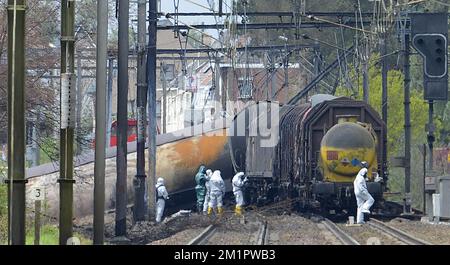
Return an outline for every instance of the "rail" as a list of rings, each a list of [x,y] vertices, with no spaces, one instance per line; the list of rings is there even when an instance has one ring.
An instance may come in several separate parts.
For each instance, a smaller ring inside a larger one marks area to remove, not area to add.
[[[322,222],[323,225],[335,236],[345,245],[360,245],[358,241],[357,241],[352,237],[345,232],[334,223],[328,219],[324,218],[324,219]]]
[[[216,225],[212,224],[213,225],[210,225],[205,229],[196,237],[189,242],[188,245],[201,245],[207,242],[208,238],[209,238],[215,233],[217,228]]]
[[[371,218],[368,224],[374,228],[382,232],[383,233],[393,237],[409,245],[431,245],[431,243],[421,239],[419,239],[405,232],[393,227],[386,224],[378,220]]]

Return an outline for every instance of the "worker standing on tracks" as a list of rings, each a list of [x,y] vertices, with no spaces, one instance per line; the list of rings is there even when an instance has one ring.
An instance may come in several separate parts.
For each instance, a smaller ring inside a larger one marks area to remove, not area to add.
[[[212,175],[211,179],[210,180],[210,189],[211,187],[210,195],[210,199],[208,211],[208,215],[211,215],[215,207],[217,206],[217,211],[220,216],[223,212],[223,203],[222,201],[225,194],[225,184],[221,176],[221,172],[217,169]]]
[[[364,214],[370,214],[370,208],[374,202],[373,198],[368,191],[365,178],[366,178],[368,170],[368,165],[366,161],[361,162],[362,169],[358,173],[354,181],[354,191],[357,203],[357,224],[364,224]]]
[[[161,222],[162,217],[164,212],[165,204],[165,200],[169,199],[168,193],[166,188],[164,185],[164,180],[161,176],[157,179],[156,190],[157,201],[156,206],[156,221],[157,223]]]
[[[203,206],[203,213],[206,214],[207,212],[208,207],[210,199],[210,189],[211,191],[210,184],[210,180],[212,175],[212,171],[213,170],[209,169],[207,170],[206,171],[206,183],[205,181],[206,193],[205,198]]]
[[[235,209],[235,213],[238,217],[242,215],[242,206],[244,203],[243,192],[243,188],[246,181],[247,183],[247,178],[243,172],[239,172],[233,177],[232,181],[233,191],[235,197],[236,203]]]
[[[200,213],[202,212],[205,198],[206,194],[206,185],[205,187],[206,179],[206,167],[202,165],[201,165],[195,177],[196,187],[195,187],[197,199],[197,212]]]

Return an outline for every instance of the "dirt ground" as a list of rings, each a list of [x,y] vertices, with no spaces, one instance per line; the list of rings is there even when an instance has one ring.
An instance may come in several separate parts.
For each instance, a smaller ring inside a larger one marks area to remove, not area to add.
[[[450,225],[438,224],[431,224],[400,218],[396,218],[387,223],[390,225],[407,233],[411,234],[411,235],[429,242],[433,244],[437,244],[450,245]]]
[[[317,223],[311,220],[295,214],[287,215],[272,216],[268,217],[268,243],[275,245],[317,245],[340,244],[333,235],[326,230],[320,223]]]
[[[345,224],[338,224],[339,227],[351,236],[362,245],[405,245],[402,242],[390,236],[386,235],[375,229],[371,227],[367,224],[360,226],[348,226]]]
[[[127,237],[130,242],[115,242],[115,227],[114,222],[115,214],[111,213],[105,216],[105,242],[108,244],[125,244],[140,245],[152,243],[152,242],[166,239],[180,232],[191,229],[197,231],[198,229],[202,229],[208,226],[211,222],[211,218],[194,213],[192,213],[188,216],[181,216],[173,218],[167,218],[162,222],[158,224],[154,222],[150,221],[139,222],[135,224],[132,224],[131,212],[128,214],[127,223]],[[91,239],[93,235],[92,224],[92,217],[87,217],[75,221],[75,226],[74,230]],[[169,240],[167,244],[171,244]]]

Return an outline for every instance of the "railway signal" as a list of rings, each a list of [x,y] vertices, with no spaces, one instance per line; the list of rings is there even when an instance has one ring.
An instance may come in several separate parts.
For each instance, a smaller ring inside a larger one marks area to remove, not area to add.
[[[422,57],[424,62],[424,98],[429,101],[429,121],[426,127],[429,152],[428,165],[427,170],[429,174],[433,169],[433,146],[435,139],[434,133],[435,129],[433,122],[434,111],[433,100],[443,100],[447,101],[448,97],[448,68],[447,63],[448,25],[448,13],[417,13],[411,15],[411,30],[413,47],[417,50]],[[431,192],[425,192],[425,203],[428,204],[432,201]]]
[[[447,38],[442,34],[436,34],[433,33],[429,34],[418,34],[413,37],[413,45],[418,51],[424,59],[424,73],[427,78],[441,78],[447,74],[447,52],[446,54],[447,46]]]
[[[447,100],[448,96],[448,66],[447,66],[448,22],[447,13],[421,13],[419,14],[411,14],[412,45],[419,53],[423,57],[424,77],[424,98],[427,100]]]

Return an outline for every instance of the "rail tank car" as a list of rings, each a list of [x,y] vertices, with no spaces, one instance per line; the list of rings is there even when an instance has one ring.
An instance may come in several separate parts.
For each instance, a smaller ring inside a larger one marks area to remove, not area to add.
[[[165,134],[157,135],[156,175],[163,177],[171,199],[167,201],[168,213],[181,209],[190,208],[196,200],[194,177],[201,164],[213,169],[217,169],[221,171],[227,185],[227,190],[231,191],[231,181],[227,180],[233,176],[233,170],[229,151],[228,138],[226,131],[230,121],[222,118],[211,122],[186,128],[181,130]],[[74,216],[77,218],[92,214],[93,210],[93,187],[94,153],[92,152],[76,158],[75,164],[74,205]],[[59,186],[56,181],[59,175],[58,166],[51,163],[27,169],[26,176],[28,182],[27,187],[28,199],[34,187],[45,188],[47,209],[46,214],[57,217],[58,209]],[[106,158],[105,185],[106,209],[113,209],[115,205],[116,161],[116,147],[107,148]],[[132,142],[128,144],[127,169],[127,187],[128,203],[132,204],[134,200],[134,191],[133,180],[136,173],[136,142]],[[148,172],[148,161],[146,161],[146,172]],[[148,159],[147,151],[144,159]],[[28,200],[30,208],[32,201]]]
[[[272,132],[276,132],[279,141],[273,146],[265,146],[261,143],[266,140],[267,135],[258,134],[252,126],[259,121],[269,121],[270,112],[265,106],[263,111],[259,111],[261,102],[240,112],[235,118],[230,128],[234,135],[230,140],[230,151],[235,171],[244,171],[249,177],[246,201],[253,204],[260,204],[287,198],[295,198],[301,208],[318,207],[325,210],[343,210],[354,206],[353,181],[360,168],[360,161],[369,162],[368,185],[369,191],[378,202],[382,202],[382,193],[386,190],[387,174],[385,139],[385,126],[378,114],[371,106],[363,102],[344,97],[338,98],[327,95],[316,95],[311,98],[311,102],[305,104],[280,106],[277,124],[272,124]],[[259,110],[257,116],[251,113],[251,108]],[[243,120],[247,120],[245,130],[241,128]]]

